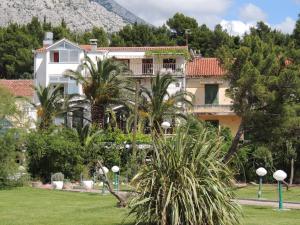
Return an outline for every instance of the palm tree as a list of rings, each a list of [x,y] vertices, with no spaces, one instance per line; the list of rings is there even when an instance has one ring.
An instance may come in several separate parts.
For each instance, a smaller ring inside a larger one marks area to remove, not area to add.
[[[67,112],[66,111],[67,99],[64,99],[63,95],[61,92],[61,86],[59,85],[55,87],[54,88],[50,86],[44,87],[40,85],[35,87],[34,88],[39,102],[38,104],[32,103],[31,104],[36,108],[39,124],[39,129],[43,130],[48,128],[52,124],[55,117],[62,115]]]
[[[159,73],[156,77],[151,79],[151,88],[149,89],[145,87],[141,87],[141,94],[144,99],[143,102],[148,102],[141,108],[144,108],[144,112],[143,117],[147,116],[151,125],[151,128],[157,131],[160,129],[160,126],[164,119],[173,119],[179,117],[186,118],[184,111],[184,106],[191,106],[193,98],[191,94],[187,92],[182,90],[170,95],[168,91],[169,86],[177,80],[171,75],[160,76]]]
[[[75,79],[78,83],[82,84],[83,90],[84,93],[91,106],[91,119],[93,124],[101,128],[104,128],[105,122],[105,113],[108,106],[115,104],[124,104],[127,100],[127,95],[126,91],[130,90],[128,85],[129,81],[126,77],[121,75],[129,72],[125,65],[119,62],[112,58],[101,60],[98,57],[96,60],[96,64],[88,57],[86,57],[80,68],[82,70],[88,71],[85,77],[80,70],[75,71],[73,70],[67,70],[64,75]]]
[[[192,135],[189,131],[189,125],[178,128],[174,137],[165,138],[155,135],[153,142],[153,150],[151,160],[141,167],[138,173],[132,180],[131,185],[136,193],[129,204],[131,210],[131,214],[135,214],[136,224],[163,225],[213,225],[217,224],[230,225],[240,224],[240,210],[238,205],[233,200],[232,183],[233,174],[229,169],[227,165],[222,162],[222,146],[223,142],[220,137],[210,135],[209,131],[205,129],[200,130]]]

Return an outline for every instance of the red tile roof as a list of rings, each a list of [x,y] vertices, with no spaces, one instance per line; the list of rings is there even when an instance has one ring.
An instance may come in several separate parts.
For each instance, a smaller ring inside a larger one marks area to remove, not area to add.
[[[221,66],[218,59],[216,58],[196,58],[192,61],[187,63],[186,69],[186,73],[187,77],[193,77],[212,76],[221,76],[225,75],[225,71]]]
[[[141,47],[101,47],[97,49],[99,50],[116,51],[126,51],[133,52],[137,51],[137,52],[141,51],[141,52],[145,51],[158,50],[182,50],[188,50],[187,46],[145,46]]]
[[[141,51],[141,52],[145,51],[154,50],[173,50],[184,49],[188,50],[187,46],[144,46],[142,47],[98,47],[97,50],[100,51],[114,51],[127,52],[125,51],[132,52],[137,52]],[[79,45],[80,48],[86,51],[91,51],[91,45]],[[45,52],[46,48],[44,46],[43,48],[37,49],[36,52],[41,53],[41,52]]]
[[[0,86],[1,86],[8,89],[12,94],[16,96],[29,97],[33,97],[34,92],[33,88],[34,82],[33,80],[2,80],[4,79],[0,80]]]

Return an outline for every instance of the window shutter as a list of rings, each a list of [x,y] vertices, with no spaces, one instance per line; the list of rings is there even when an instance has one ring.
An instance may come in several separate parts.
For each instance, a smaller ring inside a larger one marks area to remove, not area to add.
[[[217,84],[206,84],[205,87],[205,104],[217,104],[219,103],[218,98],[218,90],[219,88]]]

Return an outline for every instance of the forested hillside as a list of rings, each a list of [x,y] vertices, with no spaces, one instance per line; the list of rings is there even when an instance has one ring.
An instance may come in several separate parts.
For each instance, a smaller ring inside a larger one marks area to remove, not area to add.
[[[239,48],[241,41],[241,37],[235,36],[231,36],[218,25],[212,30],[205,25],[198,24],[196,20],[178,13],[167,21],[165,26],[159,27],[154,27],[149,25],[141,24],[128,25],[118,32],[112,34],[106,32],[101,28],[95,27],[91,32],[79,33],[72,32],[63,20],[59,26],[54,26],[46,21],[40,23],[37,18],[33,18],[31,22],[26,25],[10,24],[8,27],[0,28],[0,78],[12,79],[27,78],[32,76],[33,68],[33,55],[32,50],[41,47],[44,34],[47,30],[54,33],[54,39],[58,40],[65,37],[76,43],[83,44],[87,44],[90,38],[98,38],[98,46],[132,46],[185,45],[188,43],[189,47],[195,50],[200,50],[201,54],[206,57],[216,56],[216,53],[220,47],[226,46],[232,49]],[[299,19],[295,28],[294,35],[288,35],[272,29],[262,22],[258,23],[256,28],[253,28],[250,35],[254,35],[258,36],[263,40],[271,40],[273,44],[286,47],[293,46],[300,47],[300,21]]]

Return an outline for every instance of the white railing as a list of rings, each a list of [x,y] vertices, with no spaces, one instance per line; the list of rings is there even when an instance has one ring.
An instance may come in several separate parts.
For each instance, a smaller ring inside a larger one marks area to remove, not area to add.
[[[232,114],[235,112],[232,109],[232,105],[230,104],[223,105],[221,104],[206,104],[204,105],[194,105],[193,110],[194,113],[207,113],[224,114]]]
[[[149,76],[159,74],[157,73],[164,74],[170,74],[174,75],[181,76],[184,74],[183,67],[183,65],[173,63],[163,64],[142,63],[141,63],[130,63],[129,66],[130,71],[131,69],[132,75],[140,75]]]

